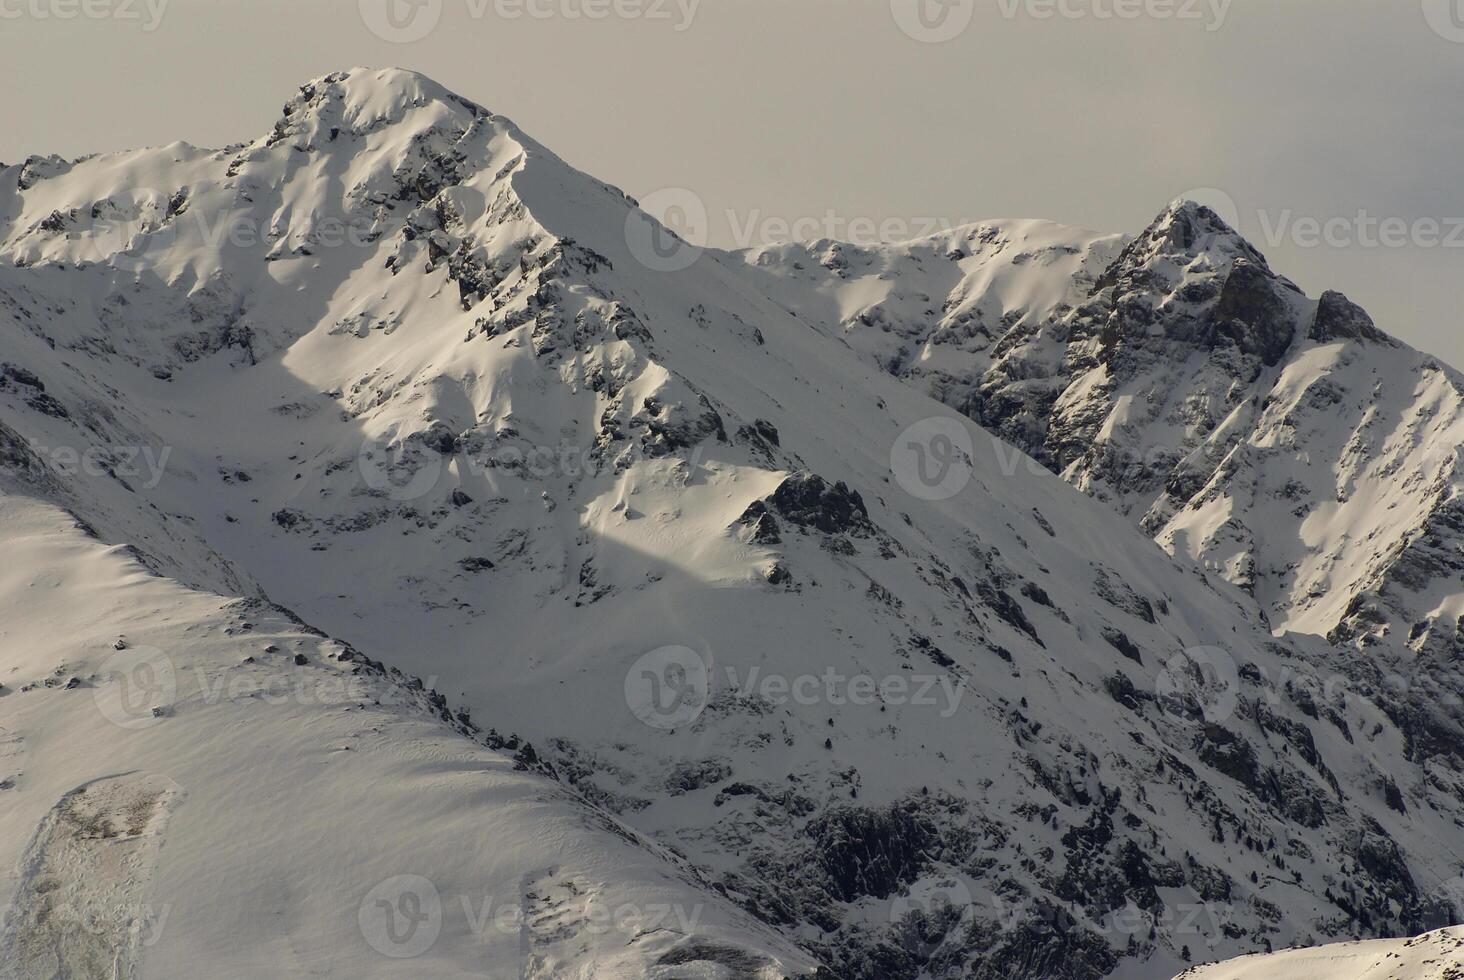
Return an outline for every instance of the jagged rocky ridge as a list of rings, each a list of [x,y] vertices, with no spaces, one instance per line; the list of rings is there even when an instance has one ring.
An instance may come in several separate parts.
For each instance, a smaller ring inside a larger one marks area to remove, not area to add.
[[[863,248],[835,243],[762,247],[743,255],[749,274],[782,303],[1023,450],[1045,467],[1134,520],[1170,553],[1194,559],[1256,597],[1277,630],[1310,633],[1368,651],[1395,671],[1421,670],[1423,686],[1458,687],[1445,668],[1464,637],[1464,540],[1460,534],[1457,448],[1464,433],[1463,378],[1447,366],[1385,335],[1362,309],[1334,290],[1311,300],[1208,208],[1181,200],[1130,241],[1039,222],[999,222],[900,246]]]
[[[374,658],[429,679],[453,707],[529,738],[546,770],[589,802],[684,855],[719,891],[802,945],[838,978],[1083,977],[1180,968],[1186,946],[1214,957],[1335,937],[1410,934],[1455,914],[1438,886],[1456,875],[1460,754],[1446,721],[1388,686],[1389,663],[1348,655],[1313,637],[1274,639],[1253,597],[1164,554],[1125,520],[1051,476],[980,455],[960,497],[933,503],[906,494],[888,468],[895,437],[940,406],[867,362],[817,316],[714,252],[667,273],[638,260],[638,235],[665,235],[625,195],[574,170],[501,118],[411,73],[355,70],[305,85],[268,137],[217,152],[178,145],[75,162],[34,160],[0,172],[0,298],[6,318],[0,442],[9,491],[55,500],[167,576],[221,593],[263,592]],[[1130,280],[1104,275],[1115,240],[1065,245],[1050,225],[1028,230],[1052,240],[1011,261],[1064,279],[1051,311],[1075,322]],[[643,657],[668,645],[691,651],[707,674],[699,711],[675,725],[645,724],[633,711]],[[1018,323],[971,284],[956,316],[964,339],[1016,359]],[[1251,279],[1183,302],[1283,310],[1301,302],[1247,253]],[[1197,313],[1185,334],[1231,363],[1265,362],[1281,348],[1271,336],[1231,325],[1208,333]],[[1019,233],[994,225],[963,232],[919,261],[953,268]],[[1215,647],[1236,666],[1233,683],[1217,687],[1183,651]],[[156,472],[115,458],[144,445],[171,455]],[[56,448],[103,447],[91,468],[61,465]],[[857,256],[828,244],[835,278],[857,274]],[[1126,334],[1091,326],[1091,345],[1125,351]],[[1035,321],[1031,351],[1067,354]],[[1357,316],[1339,305],[1327,329],[1353,329]]]

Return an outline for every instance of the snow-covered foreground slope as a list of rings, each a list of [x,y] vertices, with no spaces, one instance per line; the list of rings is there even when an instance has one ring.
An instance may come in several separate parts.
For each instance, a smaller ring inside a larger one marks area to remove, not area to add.
[[[1381,940],[1336,944],[1316,948],[1291,950],[1251,956],[1185,971],[1177,980],[1317,980],[1321,978],[1344,978],[1348,980],[1457,980],[1464,975],[1464,930],[1452,928],[1436,931],[1408,940]]]
[[[905,245],[865,248],[834,243],[764,247],[744,254],[750,275],[782,304],[847,341],[882,366],[970,416],[1137,522],[1171,553],[1194,558],[1256,596],[1277,629],[1309,632],[1365,647],[1381,642],[1446,661],[1464,642],[1464,548],[1458,500],[1464,487],[1456,450],[1464,438],[1464,377],[1387,336],[1339,292],[1308,299],[1207,208],[1179,201],[1131,242],[1042,222],[996,222]]]
[[[846,978],[1172,976],[1190,952],[1212,958],[1336,937],[1412,934],[1457,917],[1448,884],[1459,874],[1460,756],[1448,707],[1389,676],[1412,665],[1343,654],[1316,638],[1275,640],[1252,597],[1163,552],[1128,521],[881,368],[722,255],[688,249],[616,191],[576,171],[501,118],[411,73],[353,70],[305,86],[268,137],[216,152],[180,145],[78,161],[34,160],[0,173],[0,312],[0,475],[13,493],[60,503],[150,567],[198,589],[266,595],[371,657],[427,679],[469,723],[525,736],[546,772],[637,831],[678,852],[725,895]],[[1116,243],[1096,238],[1072,253],[1052,248],[1029,260],[1082,276]],[[1022,273],[991,274],[992,288],[1057,304]]]
[[[87,537],[64,512],[34,501],[6,496],[0,499],[0,534],[7,560],[0,574],[0,630],[6,653],[0,684],[0,862],[7,913],[0,939],[0,978],[248,977],[464,977],[566,978],[739,977],[773,980],[810,969],[808,958],[705,887],[679,859],[635,835],[536,772],[446,724],[420,683],[381,670],[345,645],[309,630],[263,602],[219,599],[150,575],[124,554]]]

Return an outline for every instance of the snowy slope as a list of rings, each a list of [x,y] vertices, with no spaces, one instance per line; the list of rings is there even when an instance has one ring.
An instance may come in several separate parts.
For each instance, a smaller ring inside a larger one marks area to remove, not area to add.
[[[1408,940],[1378,940],[1330,945],[1311,949],[1289,950],[1268,955],[1262,954],[1193,969],[1180,975],[1183,980],[1311,980],[1322,977],[1356,980],[1455,980],[1464,975],[1464,938],[1458,929],[1443,929]]]
[[[1278,630],[1302,631],[1364,646],[1380,642],[1443,659],[1459,647],[1464,610],[1456,448],[1464,435],[1464,381],[1456,372],[1386,336],[1338,292],[1312,300],[1267,267],[1264,257],[1205,208],[1179,201],[1130,243],[1048,223],[1003,222],[971,227],[927,241],[865,249],[831,243],[763,248],[743,254],[751,275],[783,303],[868,354],[873,360],[1021,446],[1065,478],[1140,523],[1169,552],[1195,559],[1257,596]]]
[[[35,501],[0,497],[6,566],[0,577],[0,631],[7,651],[0,702],[0,857],[7,914],[0,942],[0,977],[398,977],[409,961],[411,976],[559,978],[733,976],[772,980],[809,969],[808,959],[703,886],[684,863],[597,812],[546,778],[443,721],[421,684],[380,670],[349,647],[305,628],[266,604],[202,595],[148,574],[125,555],[84,535],[63,512]]]
[[[62,505],[149,567],[198,590],[265,595],[372,658],[425,678],[476,724],[522,735],[559,782],[663,846],[841,978],[1172,976],[1186,946],[1213,958],[1335,937],[1410,934],[1458,916],[1441,887],[1464,870],[1457,846],[1461,782],[1449,723],[1385,684],[1389,663],[1346,656],[1316,638],[1275,641],[1253,597],[1166,555],[1129,522],[882,368],[891,351],[833,331],[820,317],[843,301],[832,292],[763,288],[738,260],[678,244],[621,193],[576,171],[505,120],[409,72],[356,69],[305,85],[269,136],[215,152],[180,145],[76,161],[34,160],[0,173],[0,313],[0,476],[12,492]],[[899,276],[889,289],[962,290],[973,344],[991,310],[985,290],[1031,307],[1034,328],[1084,292],[1067,280],[1099,276],[1119,242],[1094,236],[1068,251],[1053,226],[1025,222],[1003,233],[1032,237],[1031,257],[966,268],[986,233],[929,248],[927,278]],[[962,448],[933,487],[912,443]],[[767,940],[756,955],[796,963]]]
[[[997,221],[954,229],[933,237],[895,245],[863,246],[831,241],[766,245],[738,254],[763,276],[757,282],[774,300],[807,321],[827,327],[890,372],[918,382],[941,400],[957,407],[972,396],[964,386],[987,373],[1002,356],[1002,341],[1015,331],[1029,331],[1067,312],[1087,295],[1099,275],[1118,255],[1124,241],[1117,235],[1101,236],[1045,221]]]

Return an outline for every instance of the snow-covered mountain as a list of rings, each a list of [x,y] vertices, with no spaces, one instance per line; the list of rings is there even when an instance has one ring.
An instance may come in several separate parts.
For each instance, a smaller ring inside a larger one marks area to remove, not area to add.
[[[1037,352],[1068,356],[1051,323],[1082,311],[1123,243],[1033,223],[968,229],[933,244],[856,255],[836,244],[744,258],[689,248],[617,190],[576,171],[504,119],[410,72],[355,69],[304,86],[266,137],[214,152],[182,144],[74,161],[35,158],[0,172],[0,465],[7,531],[68,512],[161,578],[148,580],[97,545],[68,544],[66,561],[15,545],[0,725],[30,753],[7,777],[5,866],[44,864],[75,787],[128,772],[160,773],[219,802],[169,804],[166,835],[193,833],[197,845],[164,846],[145,900],[200,909],[135,958],[140,976],[177,976],[196,966],[218,921],[249,920],[232,968],[387,976],[356,910],[386,874],[425,876],[441,894],[492,894],[544,912],[543,933],[513,933],[523,976],[763,977],[817,969],[840,978],[1170,976],[1191,961],[1355,936],[1410,935],[1459,918],[1461,756],[1454,718],[1415,683],[1424,667],[1295,635],[1277,639],[1252,595],[1159,548],[1140,529],[898,376],[941,352],[899,354],[904,328],[844,330],[849,311],[887,291],[961,308],[967,409],[1013,339],[975,349],[997,307]],[[164,655],[229,671],[341,672],[340,649],[378,683],[420,692],[420,717],[389,698],[263,710],[172,694],[139,730],[108,728],[66,678],[113,693],[98,643],[145,632]],[[706,896],[706,928],[579,937],[554,919],[584,917],[586,893],[685,908]],[[412,976],[460,976],[476,952],[467,926],[408,965]],[[242,792],[220,774],[248,766],[250,807],[216,827],[185,829]],[[235,829],[259,824],[325,844],[279,848]],[[28,872],[6,883],[12,908],[28,908],[38,885]],[[37,590],[73,578],[95,594],[36,602]],[[383,822],[341,835],[318,811]],[[247,864],[254,886],[221,890],[217,878]],[[1023,252],[967,267],[1014,235]],[[225,851],[231,864],[192,863],[203,846]]]
[[[1363,648],[1382,642],[1445,661],[1464,643],[1464,539],[1461,535],[1459,446],[1464,437],[1464,378],[1449,367],[1392,339],[1338,291],[1310,300],[1208,208],[1181,200],[1132,241],[1038,222],[995,222],[900,246],[862,247],[837,243],[768,246],[743,254],[756,280],[783,304],[973,419],[1135,521],[1172,554],[1191,557],[1256,596],[1277,630],[1311,633]]]

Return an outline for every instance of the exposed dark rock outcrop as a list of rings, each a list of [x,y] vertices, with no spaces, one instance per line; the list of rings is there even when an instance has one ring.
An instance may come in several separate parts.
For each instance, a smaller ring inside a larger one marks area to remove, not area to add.
[[[1367,312],[1339,292],[1327,290],[1320,297],[1316,313],[1308,335],[1311,340],[1323,343],[1338,340],[1364,340],[1372,342],[1392,342],[1376,326]]]
[[[842,482],[830,484],[816,474],[804,472],[791,475],[782,482],[769,499],[776,511],[792,524],[830,534],[847,534],[855,536],[866,536],[873,533],[874,529],[861,496]]]

